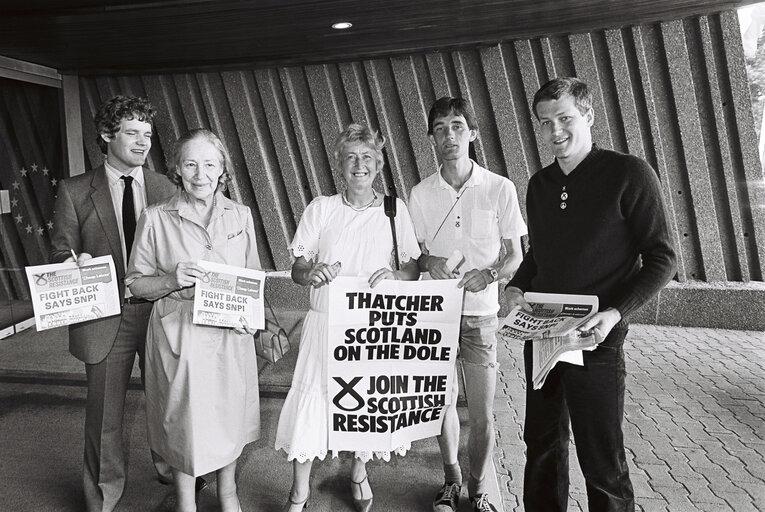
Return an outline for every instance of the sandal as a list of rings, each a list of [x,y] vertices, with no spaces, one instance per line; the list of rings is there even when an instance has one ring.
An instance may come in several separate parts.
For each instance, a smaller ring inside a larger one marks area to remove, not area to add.
[[[288,496],[288,501],[283,508],[283,512],[289,512],[293,511],[293,507],[300,507],[296,509],[295,508],[294,512],[300,511],[304,509],[308,508],[309,504],[308,501],[310,497],[310,489],[308,494],[304,500],[297,502],[292,499],[291,492]]]
[[[373,496],[367,499],[353,497],[353,503],[355,508],[357,512],[369,512],[371,509],[373,500]],[[356,485],[359,487],[359,494],[363,496],[363,491],[360,486],[366,481],[368,481],[368,474],[359,482],[354,481],[351,478],[351,488],[353,493],[353,486]],[[370,488],[371,491],[371,485]]]

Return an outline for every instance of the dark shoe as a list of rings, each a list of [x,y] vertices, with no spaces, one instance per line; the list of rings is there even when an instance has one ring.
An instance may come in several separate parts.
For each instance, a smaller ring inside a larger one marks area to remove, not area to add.
[[[283,508],[283,512],[288,512],[294,508],[292,507],[298,508],[298,510],[303,510],[309,507],[308,501],[310,497],[310,489],[308,494],[304,500],[299,502],[293,501],[291,494],[288,497],[288,501]]]
[[[456,483],[445,483],[436,496],[433,502],[433,512],[456,512],[458,508],[459,499],[461,491],[461,485]]]
[[[497,509],[490,503],[488,493],[481,493],[483,494],[476,495],[470,498],[471,503],[473,512],[497,512]]]
[[[357,498],[353,497],[353,503],[355,508],[357,512],[368,512],[371,510],[373,499],[373,497],[367,499]],[[359,494],[363,496],[363,492],[360,486],[366,481],[368,481],[368,475],[364,475],[366,476],[360,482],[356,482],[351,479],[351,487],[353,492],[353,486],[355,485],[359,487]],[[371,491],[371,485],[370,488]]]
[[[195,483],[195,492],[198,493],[200,492],[208,486],[207,482],[201,477],[197,477]],[[163,485],[168,485],[172,484],[172,481],[158,476],[159,483]]]

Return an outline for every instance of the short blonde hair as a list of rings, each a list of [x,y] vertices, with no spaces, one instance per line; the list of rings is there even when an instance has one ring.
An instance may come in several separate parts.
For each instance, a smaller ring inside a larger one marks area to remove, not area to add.
[[[358,142],[365,144],[375,151],[377,167],[380,171],[384,164],[384,159],[383,148],[385,144],[385,138],[379,135],[377,131],[373,131],[365,125],[357,123],[351,123],[337,136],[334,142],[334,149],[333,154],[338,171],[341,167],[341,159],[343,150],[346,145]]]

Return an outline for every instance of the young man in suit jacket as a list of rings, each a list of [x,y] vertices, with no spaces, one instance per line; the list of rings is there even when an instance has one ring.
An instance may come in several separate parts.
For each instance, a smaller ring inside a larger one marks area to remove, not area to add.
[[[120,293],[124,300],[122,314],[72,325],[69,329],[69,349],[72,354],[85,363],[88,389],[86,407],[83,483],[87,511],[107,512],[113,510],[123,494],[126,476],[126,463],[123,451],[122,427],[125,397],[136,353],[138,353],[142,376],[146,329],[152,303],[132,297],[123,284],[137,219],[144,207],[160,201],[174,193],[176,188],[164,175],[142,169],[151,146],[152,126],[155,110],[146,99],[129,96],[115,96],[101,105],[95,117],[98,144],[106,158],[105,163],[89,172],[64,180],[60,183],[55,208],[56,213],[50,254],[52,262],[73,261],[72,250],[77,254],[77,263],[82,264],[93,257],[112,255],[115,264]],[[160,480],[169,481],[171,473],[165,463],[154,456]]]

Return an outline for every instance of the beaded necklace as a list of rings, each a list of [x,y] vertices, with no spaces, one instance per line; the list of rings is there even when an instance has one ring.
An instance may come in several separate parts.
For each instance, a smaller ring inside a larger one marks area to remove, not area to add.
[[[349,202],[346,195],[345,191],[342,192],[341,197],[344,204],[349,207],[353,210],[359,212],[365,211],[371,207],[375,202],[378,198],[377,192],[373,188],[373,197],[371,201],[367,204],[362,206],[356,206]]]

